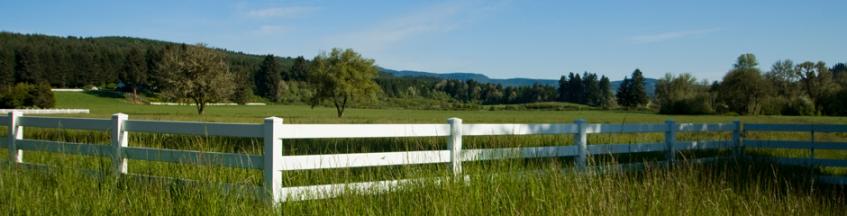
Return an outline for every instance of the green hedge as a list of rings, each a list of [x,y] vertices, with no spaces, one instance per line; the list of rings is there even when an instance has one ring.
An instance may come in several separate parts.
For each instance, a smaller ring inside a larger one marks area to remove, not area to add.
[[[50,85],[46,83],[43,83],[36,85],[25,83],[18,83],[18,84],[0,89],[0,108],[12,109],[17,108],[53,108],[55,105],[55,100]]]

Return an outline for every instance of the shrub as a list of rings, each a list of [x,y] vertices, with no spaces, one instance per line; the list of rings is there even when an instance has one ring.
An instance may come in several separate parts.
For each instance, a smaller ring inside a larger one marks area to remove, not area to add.
[[[766,115],[783,115],[786,110],[789,106],[790,101],[783,97],[768,97],[761,100],[762,107],[761,114]]]
[[[41,83],[34,86],[29,89],[29,93],[30,97],[25,104],[33,107],[44,108],[51,108],[55,107],[55,100],[54,95],[49,84],[45,83]]]
[[[4,89],[0,89],[0,108],[6,108],[10,109],[21,108],[51,108],[55,106],[55,98],[48,83],[42,83],[37,85],[33,85],[25,83],[19,83],[12,87],[8,87]]]
[[[816,111],[815,106],[812,100],[809,97],[804,96],[798,97],[791,99],[788,104],[784,108],[782,112],[783,115],[817,115]]]

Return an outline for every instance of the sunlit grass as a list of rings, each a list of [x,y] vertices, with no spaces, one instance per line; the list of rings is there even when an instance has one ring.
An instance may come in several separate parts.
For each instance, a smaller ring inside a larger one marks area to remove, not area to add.
[[[615,170],[599,173],[592,169],[575,173],[572,158],[522,159],[463,163],[464,174],[472,176],[470,184],[447,181],[428,181],[376,195],[352,192],[333,199],[282,203],[277,208],[246,190],[222,190],[223,183],[252,187],[261,186],[262,173],[257,170],[134,160],[129,160],[129,172],[133,174],[189,179],[197,182],[143,180],[111,177],[111,158],[25,151],[24,161],[52,166],[48,171],[4,167],[0,171],[0,210],[15,215],[26,214],[51,215],[82,214],[91,215],[141,213],[151,215],[284,214],[365,215],[482,215],[486,214],[551,215],[644,215],[712,215],[753,214],[830,215],[846,211],[844,188],[822,185],[814,180],[818,174],[845,174],[845,169],[803,169],[777,166],[754,160],[732,160],[711,164],[688,164],[687,159],[730,155],[730,151],[685,151],[676,156],[682,163],[667,168],[658,163],[647,164],[644,170],[629,172]],[[131,119],[153,119],[260,123],[263,117],[282,116],[286,123],[440,123],[451,117],[462,117],[465,123],[569,123],[582,117],[593,123],[661,123],[668,119],[684,122],[729,122],[738,118],[744,122],[814,123],[847,123],[847,117],[700,116],[667,116],[641,112],[605,111],[453,111],[380,109],[350,109],[343,118],[336,118],[334,109],[299,105],[211,107],[206,115],[196,115],[191,107],[133,105],[117,99],[103,98],[81,93],[58,92],[58,106],[65,108],[91,108],[92,114],[70,116],[105,118],[116,112],[128,113]],[[447,164],[311,170],[283,172],[284,186],[295,186],[427,177],[443,179],[451,174]],[[334,139],[284,140],[284,155],[327,154],[427,150],[446,149],[446,138],[442,137],[416,138]],[[263,141],[256,138],[211,137],[145,133],[130,133],[129,146],[261,155]],[[464,137],[463,149],[556,146],[573,145],[573,135],[553,135]],[[107,132],[34,128],[27,127],[25,138],[108,145],[111,140]],[[663,143],[664,133],[609,133],[588,135],[589,144]],[[591,158],[593,166],[664,160],[664,152],[634,154],[598,155]],[[679,141],[731,140],[731,133],[680,133],[676,135]],[[746,139],[806,140],[811,137],[806,133],[749,133]],[[747,154],[792,157],[808,157],[808,150],[764,150],[748,149]],[[845,152],[817,150],[816,158],[847,158]],[[838,141],[847,138],[846,134],[816,134],[816,139]],[[0,136],[5,136],[6,128],[0,125]],[[7,157],[0,157],[0,164],[8,164]],[[91,176],[89,171],[103,174]]]

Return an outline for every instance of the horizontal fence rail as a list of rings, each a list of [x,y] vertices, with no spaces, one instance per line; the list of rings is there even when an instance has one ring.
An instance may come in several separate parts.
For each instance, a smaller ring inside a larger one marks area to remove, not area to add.
[[[774,148],[797,149],[808,149],[815,148],[813,149],[840,150],[847,150],[847,142],[824,142],[816,141],[818,142],[806,141],[778,140],[745,140],[745,146],[749,148]]]
[[[446,136],[450,135],[449,126],[442,124],[298,124],[294,125],[283,125],[279,128],[282,139],[311,139],[334,138],[374,138],[397,137],[429,137]]]
[[[20,117],[19,126],[46,128],[69,129],[94,130],[108,130],[112,128],[111,121],[102,119],[65,118],[45,117]]]
[[[0,118],[0,125],[7,126],[8,135],[0,140],[0,146],[8,149],[11,162],[15,164],[28,164],[23,161],[23,150],[108,157],[113,161],[113,173],[119,176],[138,176],[128,172],[129,160],[137,160],[199,165],[209,165],[261,170],[263,174],[262,186],[255,189],[275,202],[329,198],[348,190],[388,191],[392,188],[421,181],[417,179],[405,179],[337,184],[285,187],[282,183],[282,173],[287,171],[434,164],[449,164],[453,175],[441,179],[468,179],[462,172],[462,162],[520,159],[572,157],[578,169],[585,169],[588,156],[617,154],[665,152],[667,162],[673,162],[678,151],[730,149],[737,153],[742,146],[750,148],[787,148],[802,149],[809,148],[841,150],[847,149],[847,143],[833,142],[795,141],[741,140],[744,131],[783,132],[846,132],[846,125],[828,125],[752,124],[741,126],[740,122],[726,123],[677,123],[673,122],[642,124],[589,124],[582,120],[571,123],[543,124],[463,124],[461,119],[451,118],[446,124],[284,124],[281,118],[266,118],[263,124],[254,124],[129,120],[125,114],[116,114],[110,119],[61,118],[24,116],[16,111]],[[282,149],[283,141],[293,139],[403,138],[408,137],[433,137],[447,140],[447,149],[437,150],[303,155],[283,155]],[[213,136],[259,138],[264,140],[263,152],[259,155],[232,153],[137,147],[127,146],[130,132],[173,134],[195,136]],[[462,136],[516,136],[520,135],[552,135],[573,137],[574,145],[462,149]],[[110,144],[93,144],[24,139],[23,127],[110,131],[112,139]],[[588,143],[588,134],[611,134],[616,133],[664,133],[664,143],[605,144]],[[727,140],[680,141],[676,139],[676,133],[702,133],[732,132],[734,138]],[[781,158],[774,160],[781,163],[822,166],[847,166],[847,162],[833,159]],[[697,161],[714,161],[723,157],[697,159]]]
[[[259,138],[263,137],[262,125],[258,124],[244,124],[222,123],[188,122],[174,122],[152,121],[145,121],[129,120],[126,121],[125,130],[131,132],[167,133],[189,135],[212,136],[246,137]]]
[[[784,165],[812,167],[847,167],[847,160],[837,159],[830,159],[816,158],[816,150],[847,150],[847,142],[820,141],[816,139],[816,134],[821,133],[847,133],[847,125],[821,124],[745,124],[743,128],[745,133],[748,132],[765,133],[769,132],[792,133],[809,133],[809,140],[756,140],[752,139],[743,141],[744,148],[765,149],[782,149],[807,150],[808,156],[803,158],[793,157],[765,157],[776,163]],[[823,183],[834,184],[847,184],[847,176],[819,176],[817,179]]]
[[[464,136],[481,136],[504,135],[534,135],[553,134],[576,133],[576,124],[465,124],[462,129]]]

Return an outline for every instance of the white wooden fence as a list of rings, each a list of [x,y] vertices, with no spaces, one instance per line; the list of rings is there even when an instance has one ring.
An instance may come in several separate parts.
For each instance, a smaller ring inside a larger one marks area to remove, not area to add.
[[[803,158],[787,157],[771,157],[772,161],[782,164],[789,165],[815,167],[847,167],[847,160],[816,158],[815,150],[847,150],[847,142],[817,141],[816,134],[825,133],[847,133],[847,125],[823,124],[744,124],[744,132],[770,133],[775,132],[808,133],[810,138],[807,140],[763,140],[745,139],[743,143],[745,148],[788,149],[795,149],[808,150],[808,157]],[[825,182],[835,184],[847,184],[847,178],[840,176],[821,176],[819,179]]]
[[[261,170],[263,174],[263,184],[260,190],[275,201],[285,201],[328,198],[336,196],[347,190],[378,192],[416,181],[421,179],[406,179],[353,183],[284,187],[282,179],[285,171],[441,163],[448,164],[454,174],[453,178],[467,178],[462,173],[462,162],[525,158],[574,157],[578,168],[585,168],[590,155],[649,152],[666,152],[667,160],[672,162],[677,152],[682,150],[733,149],[736,154],[741,154],[741,122],[710,124],[678,123],[669,120],[663,124],[589,124],[584,120],[558,124],[463,124],[461,119],[449,118],[447,124],[283,124],[283,119],[275,117],[265,118],[263,124],[247,124],[129,120],[126,114],[116,114],[110,119],[57,118],[24,116],[18,112],[11,112],[8,116],[0,117],[0,125],[8,126],[8,138],[0,140],[0,147],[8,148],[10,160],[14,163],[24,163],[24,151],[38,151],[110,157],[113,164],[113,172],[119,176],[127,175],[128,159],[193,164],[216,165]],[[283,141],[290,139],[375,138],[382,137],[445,137],[449,146],[443,150],[309,155],[283,155]],[[259,155],[134,147],[128,146],[129,132],[141,132],[209,136],[252,137],[264,139],[263,155]],[[534,135],[543,134],[573,137],[575,145],[509,148],[462,149],[462,138],[467,136]],[[110,131],[112,139],[111,145],[59,142],[55,141],[24,139],[24,127],[72,129]],[[600,134],[604,133],[663,133],[665,138],[663,143],[619,144],[588,144],[588,134]],[[732,132],[732,140],[680,141],[676,140],[676,132]],[[783,143],[771,146],[770,142],[751,140],[746,147],[808,147],[807,143]],[[755,124],[747,126],[747,130],[806,129],[801,126],[765,125]],[[824,132],[847,131],[847,125],[821,127],[812,131]],[[847,149],[839,143],[816,144],[810,148],[828,147],[834,149]],[[833,165],[847,165],[847,163],[824,160],[813,160],[814,164]]]

